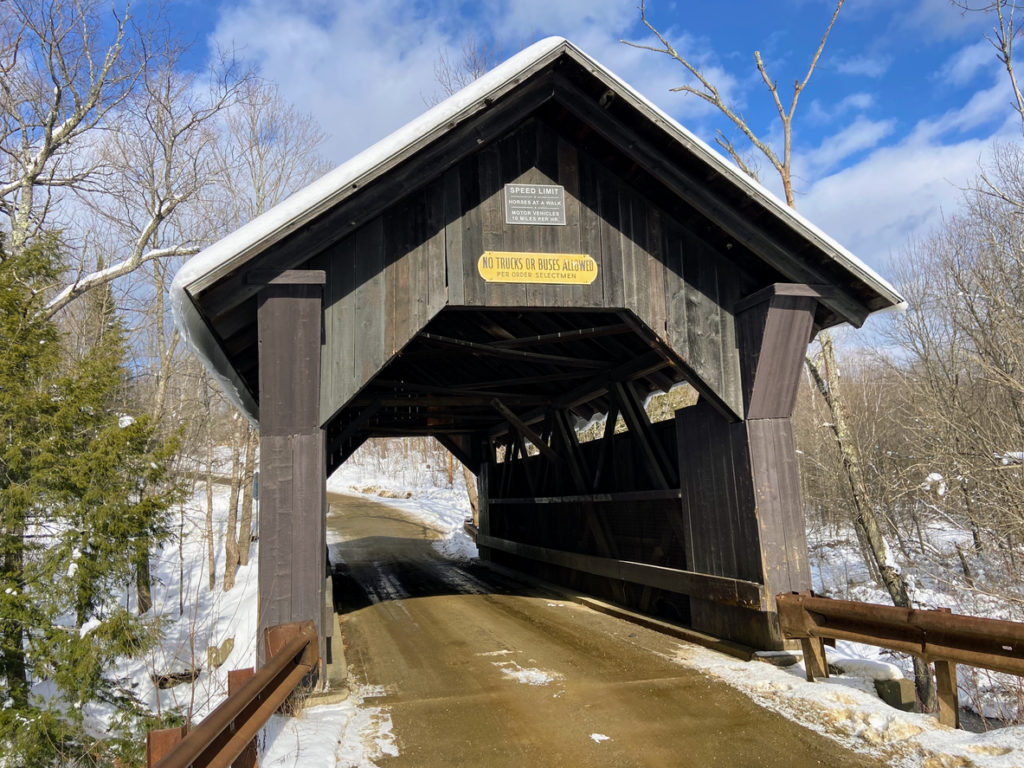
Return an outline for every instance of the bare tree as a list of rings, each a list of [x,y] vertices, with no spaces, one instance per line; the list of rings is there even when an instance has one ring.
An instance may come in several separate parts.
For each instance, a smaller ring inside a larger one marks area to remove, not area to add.
[[[495,66],[499,61],[497,53],[492,46],[470,34],[465,39],[458,52],[454,54],[447,48],[441,50],[434,66],[435,80],[441,89],[443,96],[424,97],[424,101],[431,106],[439,102],[445,97],[452,95],[477,79]]]
[[[1024,97],[1019,86],[1014,68],[1013,49],[1015,39],[1020,33],[1016,23],[1016,16],[1019,6],[1016,0],[987,0],[983,2],[971,2],[967,0],[951,0],[952,4],[966,12],[977,12],[996,15],[996,23],[991,33],[985,37],[996,51],[997,58],[1006,70],[1014,99],[1014,108],[1024,124]]]
[[[104,14],[99,0],[11,0],[0,5],[0,158],[0,210],[9,222],[9,252],[17,255],[44,227],[55,197],[68,188],[88,185],[102,168],[96,158],[70,151],[128,98],[148,64],[145,44],[130,16],[130,6]]]

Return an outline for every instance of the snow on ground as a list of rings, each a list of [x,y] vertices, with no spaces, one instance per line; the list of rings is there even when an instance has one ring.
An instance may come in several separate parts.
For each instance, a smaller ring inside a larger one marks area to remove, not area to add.
[[[464,532],[463,525],[470,513],[470,506],[461,465],[449,466],[447,452],[427,452],[426,456],[409,451],[398,441],[389,441],[365,446],[336,471],[327,481],[328,493],[357,495],[379,500],[407,512],[439,532],[441,538],[433,543],[442,556],[454,560],[465,561],[479,556],[474,543]]]
[[[253,547],[248,565],[238,569],[234,588],[228,593],[223,592],[224,544],[229,488],[219,485],[213,487],[213,512],[215,587],[210,590],[206,529],[206,487],[198,483],[195,494],[174,511],[173,536],[151,559],[153,611],[161,637],[160,644],[143,658],[121,663],[114,672],[124,685],[154,712],[162,713],[175,709],[196,722],[218,705],[227,694],[227,671],[254,666],[255,660],[257,581],[257,547]],[[163,689],[154,684],[154,676],[196,674],[196,679]],[[109,708],[98,704],[87,714],[100,725],[110,714]],[[223,650],[222,659],[211,659],[207,650]]]
[[[358,687],[341,703],[305,709],[296,717],[273,715],[265,728],[261,744],[262,748],[259,764],[268,768],[374,768],[374,761],[385,756],[398,756],[390,715],[384,708],[364,704],[364,699],[382,693],[367,687]]]
[[[802,664],[785,669],[758,662],[742,662],[697,646],[680,645],[673,660],[680,665],[698,669],[706,675],[723,681],[746,694],[758,704],[824,735],[856,751],[877,757],[892,768],[945,768],[951,766],[982,768],[1020,768],[1024,763],[1024,725],[977,734],[940,726],[934,716],[903,712],[889,707],[877,698],[869,681],[848,675],[836,676],[810,683],[806,681]]]

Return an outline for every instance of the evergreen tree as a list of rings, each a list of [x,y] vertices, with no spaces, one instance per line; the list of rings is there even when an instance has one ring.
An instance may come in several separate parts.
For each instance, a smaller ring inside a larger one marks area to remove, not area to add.
[[[61,273],[56,238],[47,238],[15,255],[0,254],[0,598],[0,766],[102,764],[113,759],[105,737],[86,734],[82,708],[97,701],[115,705],[122,728],[146,711],[110,679],[114,661],[144,652],[154,638],[151,628],[125,608],[120,597],[134,580],[132,552],[152,546],[168,535],[164,518],[177,493],[165,470],[176,445],[158,442],[146,418],[132,418],[125,409],[125,341],[111,301],[104,299],[98,332],[91,335],[91,344],[70,362],[56,325],[44,315],[43,293]]]

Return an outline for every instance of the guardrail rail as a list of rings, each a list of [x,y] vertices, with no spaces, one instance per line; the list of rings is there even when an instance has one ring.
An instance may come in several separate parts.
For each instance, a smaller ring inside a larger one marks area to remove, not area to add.
[[[883,647],[917,656],[934,665],[939,707],[939,721],[952,727],[959,727],[959,712],[956,665],[963,664],[1024,677],[1024,624],[951,613],[948,609],[926,610],[904,608],[821,597],[808,592],[778,594],[776,598],[781,631],[784,637],[801,641],[807,678],[829,677],[823,641],[841,639]]]
[[[185,727],[149,731],[147,738],[147,768],[229,768],[253,768],[256,764],[255,737],[269,718],[291,695],[308,675],[316,670],[319,660],[319,643],[314,623],[310,621],[269,627],[265,632],[266,662],[257,672],[251,668],[229,672],[228,682],[229,686],[228,698],[197,725],[189,729]]]

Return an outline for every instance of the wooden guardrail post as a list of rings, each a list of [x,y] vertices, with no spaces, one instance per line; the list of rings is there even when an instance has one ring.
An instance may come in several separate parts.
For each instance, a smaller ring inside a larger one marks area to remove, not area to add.
[[[936,660],[934,664],[937,687],[938,709],[938,719],[941,724],[956,728],[960,727],[959,708],[959,702],[956,667],[955,662],[943,660]]]
[[[1024,623],[954,614],[948,609],[923,610],[824,598],[809,592],[780,594],[776,596],[780,628],[785,638],[802,640],[809,681],[816,675],[810,669],[819,664],[810,645],[826,638],[865,643],[913,655],[934,666],[939,705],[938,720],[949,727],[959,727],[959,703],[956,664],[963,664],[1024,677]]]
[[[151,768],[166,755],[182,740],[186,732],[186,726],[149,731],[147,735],[146,752],[147,768]]]

